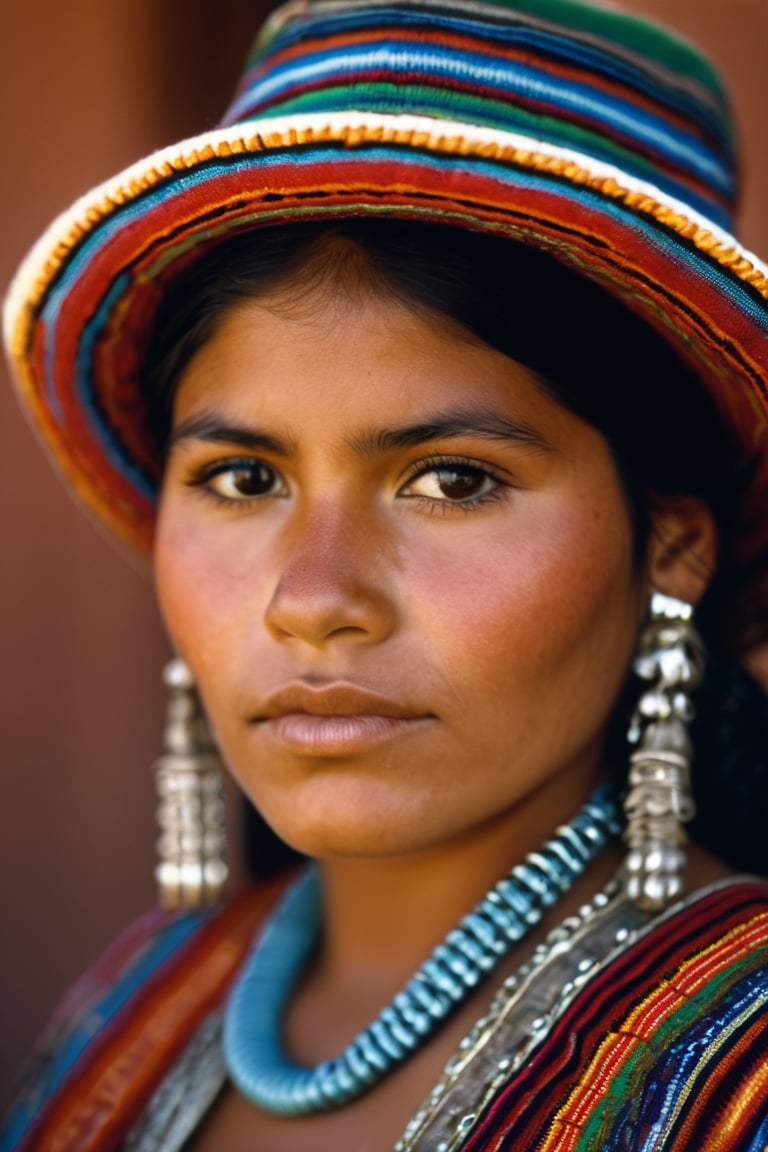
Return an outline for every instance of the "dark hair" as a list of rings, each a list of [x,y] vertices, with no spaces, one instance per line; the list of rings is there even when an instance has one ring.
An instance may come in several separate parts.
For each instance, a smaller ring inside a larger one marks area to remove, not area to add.
[[[760,689],[723,672],[723,610],[731,589],[729,534],[743,477],[739,472],[735,447],[697,377],[655,330],[604,288],[550,254],[527,245],[467,230],[408,221],[356,218],[347,221],[271,227],[234,236],[211,248],[166,295],[154,331],[144,380],[161,442],[167,435],[174,390],[185,367],[231,308],[244,300],[280,291],[280,305],[294,311],[312,307],[318,284],[344,295],[373,292],[446,316],[489,345],[530,368],[558,401],[599,430],[611,448],[633,521],[637,560],[644,555],[651,523],[652,501],[664,496],[697,496],[708,504],[717,522],[724,560],[699,612],[699,622],[711,653],[711,673],[703,691],[697,726],[697,775],[702,781],[698,836],[736,866],[768,870],[768,857],[762,845],[762,805],[750,804],[747,790],[745,810],[723,813],[724,794],[735,798],[744,779],[768,795],[766,754],[744,753],[735,712],[750,712],[742,729],[764,749],[768,707]],[[637,685],[629,684],[614,722],[618,733],[637,694]],[[745,819],[756,825],[745,835]],[[725,786],[713,793],[714,780]]]
[[[714,514],[722,537],[727,537],[739,484],[734,448],[697,378],[653,329],[600,286],[542,250],[459,228],[402,221],[355,218],[335,224],[306,224],[257,230],[230,238],[210,250],[166,297],[151,342],[146,380],[160,439],[165,439],[175,387],[185,367],[229,309],[240,301],[273,292],[290,283],[288,309],[310,306],[318,282],[340,292],[378,292],[448,317],[488,344],[531,369],[557,400],[598,429],[610,445],[626,493],[639,547],[645,546],[649,525],[649,494],[684,494],[702,497]]]

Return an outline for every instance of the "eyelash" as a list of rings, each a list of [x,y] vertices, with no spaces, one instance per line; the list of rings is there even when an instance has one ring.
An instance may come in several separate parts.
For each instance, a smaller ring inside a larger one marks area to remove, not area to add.
[[[267,492],[260,496],[256,495],[249,497],[245,494],[239,499],[227,496],[215,489],[212,482],[228,473],[253,471],[258,468],[269,470],[273,475],[275,482],[281,479],[280,474],[277,469],[267,462],[258,458],[248,457],[233,457],[203,465],[186,482],[187,486],[200,492],[207,498],[229,509],[243,507],[268,498],[271,493]]]
[[[460,500],[438,499],[420,495],[409,497],[417,501],[420,509],[431,514],[449,515],[454,512],[460,511],[468,514],[488,504],[502,500],[505,488],[511,487],[509,480],[505,480],[486,464],[482,464],[469,458],[458,456],[437,456],[418,463],[402,485],[401,491],[414,484],[416,480],[427,475],[452,468],[461,469],[493,482],[493,487],[479,495]]]
[[[466,514],[503,498],[504,489],[511,486],[510,481],[503,479],[486,464],[482,464],[466,457],[454,456],[437,456],[418,463],[400,486],[401,493],[421,478],[451,468],[475,473],[480,479],[493,481],[493,487],[477,495],[461,500],[440,499],[418,494],[405,497],[415,501],[420,509],[431,514],[449,515],[460,510]],[[214,488],[212,482],[218,477],[239,471],[246,472],[260,467],[269,470],[273,475],[275,482],[281,479],[279,471],[272,465],[258,458],[244,457],[227,459],[204,465],[186,482],[187,486],[200,491],[209,499],[227,508],[247,507],[252,503],[268,499],[273,493],[268,491],[261,495],[243,496],[239,499],[225,495]]]

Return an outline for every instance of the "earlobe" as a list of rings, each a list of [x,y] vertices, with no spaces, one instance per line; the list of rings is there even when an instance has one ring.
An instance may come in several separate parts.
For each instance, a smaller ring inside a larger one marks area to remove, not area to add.
[[[713,514],[705,502],[699,498],[686,496],[655,497],[651,510],[651,529],[648,548],[648,575],[650,584],[653,589],[695,605],[702,599],[716,571],[718,555],[718,533]]]

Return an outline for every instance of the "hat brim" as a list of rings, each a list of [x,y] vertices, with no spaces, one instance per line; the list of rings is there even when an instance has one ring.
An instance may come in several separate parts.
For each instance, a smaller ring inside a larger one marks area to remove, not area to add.
[[[755,470],[742,510],[737,563],[752,575],[768,548],[768,451],[768,269],[725,231],[660,190],[594,158],[521,135],[430,118],[362,113],[270,118],[222,129],[158,152],[93,191],[55,221],[28,256],[12,285],[5,308],[6,338],[22,400],[69,483],[86,506],[123,541],[145,553],[151,548],[162,459],[149,430],[147,403],[139,383],[152,320],[165,287],[208,245],[236,231],[295,220],[371,215],[414,218],[492,232],[545,249],[599,281],[657,329],[696,370]]]

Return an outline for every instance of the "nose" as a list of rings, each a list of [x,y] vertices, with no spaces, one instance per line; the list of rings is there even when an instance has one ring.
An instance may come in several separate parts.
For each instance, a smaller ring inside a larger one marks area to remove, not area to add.
[[[297,640],[316,648],[341,641],[356,643],[378,643],[390,635],[395,623],[396,609],[387,574],[386,548],[369,515],[349,508],[313,505],[294,525],[284,541],[284,551],[276,582],[265,613],[266,627],[276,638]]]

